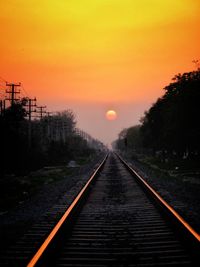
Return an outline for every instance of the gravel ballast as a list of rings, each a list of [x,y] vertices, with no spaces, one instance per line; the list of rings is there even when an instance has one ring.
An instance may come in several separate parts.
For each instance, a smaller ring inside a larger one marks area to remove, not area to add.
[[[148,182],[153,189],[160,194],[160,196],[180,214],[186,222],[190,224],[196,232],[200,233],[200,193],[199,195],[200,189],[200,179],[199,174],[193,177],[178,175],[175,176],[164,173],[162,171],[158,171],[143,163],[137,160],[132,160],[134,159],[127,158],[127,162],[139,173],[144,180]]]
[[[44,184],[37,194],[16,206],[16,208],[6,213],[2,213],[0,216],[0,228],[1,234],[0,243],[2,252],[0,256],[5,256],[5,251],[9,250],[10,246],[18,242],[22,236],[30,232],[38,223],[44,219],[48,221],[52,220],[52,225],[60,217],[70,204],[96,168],[103,158],[103,154],[94,159],[89,163],[83,166],[76,167],[72,175],[69,175],[52,183]],[[136,160],[128,159],[129,164],[182,216],[197,232],[200,232],[200,197],[199,193],[200,185],[200,179],[196,178],[192,179],[179,177],[173,177],[160,174],[146,165]],[[54,210],[59,210],[55,213],[54,215]],[[48,233],[44,233],[43,238]]]
[[[0,246],[2,251],[0,257],[11,246],[12,246],[25,234],[36,224],[40,221],[43,220],[44,216],[48,216],[49,212],[53,209],[55,205],[62,205],[64,210],[62,210],[56,215],[59,220],[59,215],[68,207],[78,193],[82,187],[86,182],[102,160],[105,155],[100,155],[93,159],[88,163],[82,166],[77,167],[73,169],[73,174],[60,179],[52,183],[48,183],[41,186],[37,193],[22,203],[20,203],[14,208],[7,212],[1,213],[0,218]]]

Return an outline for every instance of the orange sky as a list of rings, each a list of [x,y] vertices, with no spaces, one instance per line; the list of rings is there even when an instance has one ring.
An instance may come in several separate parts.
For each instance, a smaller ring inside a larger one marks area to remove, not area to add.
[[[195,68],[192,60],[200,58],[200,0],[194,0],[73,0],[14,0],[4,1],[0,0],[0,34],[1,38],[0,45],[0,76],[8,81],[21,82],[30,96],[36,96],[40,104],[46,104],[50,110],[60,110],[68,108],[72,108],[77,115],[78,125],[91,134],[107,143],[116,138],[117,134],[122,128],[130,126],[138,122],[144,111],[163,93],[162,88],[169,83],[172,77],[179,72],[189,71]],[[107,122],[104,118],[106,109],[116,109],[119,118],[113,122]]]

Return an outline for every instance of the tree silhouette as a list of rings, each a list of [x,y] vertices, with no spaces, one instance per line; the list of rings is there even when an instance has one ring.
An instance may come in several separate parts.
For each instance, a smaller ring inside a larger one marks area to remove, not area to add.
[[[175,151],[180,154],[181,154],[187,151],[190,155],[199,151],[200,126],[197,117],[200,112],[200,107],[199,103],[200,99],[200,70],[177,75],[173,78],[173,82],[164,88],[165,94],[160,98],[156,102],[145,115],[142,122],[141,132],[143,137],[144,144],[146,147],[150,147],[156,150],[162,150]]]
[[[173,78],[171,83],[164,88],[164,95],[157,100],[144,115],[141,121],[141,125],[122,130],[119,135],[119,137],[115,144],[118,148],[123,150],[125,148],[124,144],[124,140],[127,140],[127,146],[131,149],[145,148],[146,150],[156,152],[160,151],[161,154],[170,157],[186,158],[191,159],[196,159],[198,160],[200,152],[200,125],[199,121],[200,107],[200,70],[199,68],[195,71],[189,72],[177,75]]]

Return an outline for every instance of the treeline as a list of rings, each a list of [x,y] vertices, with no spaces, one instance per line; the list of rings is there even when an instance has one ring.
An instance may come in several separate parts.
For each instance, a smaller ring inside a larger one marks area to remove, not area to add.
[[[102,143],[94,139],[89,135],[76,127],[75,114],[70,110],[54,113],[47,113],[42,116],[30,118],[29,110],[27,107],[28,98],[23,98],[12,101],[7,101],[7,107],[1,105],[0,120],[0,143],[2,159],[1,164],[1,177],[8,173],[21,174],[26,173],[32,170],[37,169],[46,165],[67,165],[68,161],[72,160],[76,160],[82,157],[86,157],[105,149]]]
[[[144,115],[144,116],[141,120],[141,124],[136,126],[131,127],[120,132],[118,140],[115,141],[113,145],[118,149],[123,150],[130,150],[142,153],[158,154],[162,157],[167,158],[173,158],[186,159],[199,160],[200,152],[200,125],[199,121],[200,107],[200,68],[198,70],[182,74],[179,74],[174,77],[169,85],[164,88],[165,94],[158,99]]]

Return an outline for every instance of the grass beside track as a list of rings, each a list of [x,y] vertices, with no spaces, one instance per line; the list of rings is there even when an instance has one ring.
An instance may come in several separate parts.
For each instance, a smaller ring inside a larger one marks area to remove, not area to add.
[[[35,171],[31,172],[24,176],[18,176],[13,174],[7,175],[2,179],[0,179],[0,196],[1,194],[0,203],[0,214],[8,211],[11,209],[16,207],[32,197],[34,195],[45,185],[50,184],[63,179],[70,179],[70,176],[78,172],[80,168],[85,165],[89,162],[90,158],[79,158],[76,162],[76,167],[68,167],[67,165],[55,166],[47,166]]]

